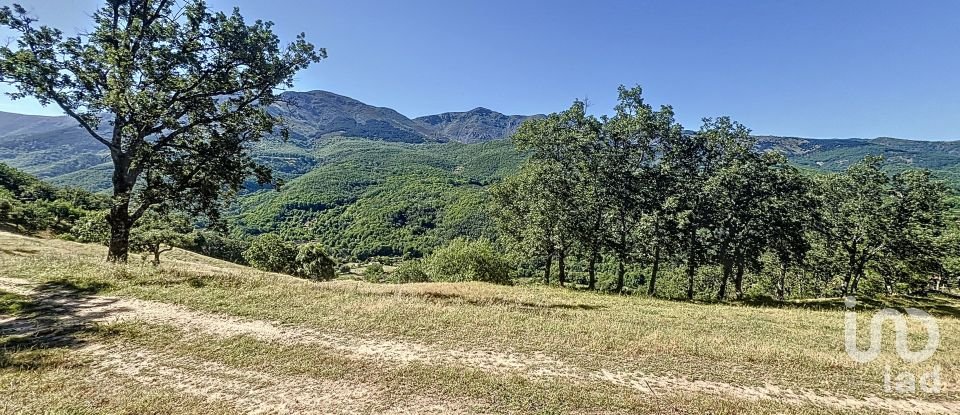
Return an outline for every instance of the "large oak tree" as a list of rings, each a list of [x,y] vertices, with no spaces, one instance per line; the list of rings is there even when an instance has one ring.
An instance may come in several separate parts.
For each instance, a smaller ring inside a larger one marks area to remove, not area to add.
[[[254,162],[250,154],[250,144],[278,129],[280,120],[269,113],[266,107],[277,100],[276,88],[291,86],[294,74],[326,56],[325,50],[316,48],[300,34],[293,42],[283,47],[268,21],[246,22],[235,8],[231,14],[211,11],[203,0],[110,0],[93,14],[93,31],[70,37],[57,29],[40,25],[19,5],[0,8],[0,24],[18,34],[15,44],[0,47],[0,80],[16,87],[13,98],[35,97],[43,105],[56,105],[109,150],[113,164],[113,201],[108,218],[111,230],[108,260],[125,261],[128,255],[130,229],[143,214],[159,205],[171,205],[182,210],[215,218],[227,196],[238,191],[248,177],[254,176],[262,183],[270,180],[270,171]]]

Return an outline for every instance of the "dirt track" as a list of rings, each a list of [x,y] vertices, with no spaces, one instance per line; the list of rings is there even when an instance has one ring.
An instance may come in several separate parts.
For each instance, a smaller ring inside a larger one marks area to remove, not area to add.
[[[315,329],[194,311],[170,304],[130,299],[84,295],[62,291],[40,291],[30,281],[0,277],[0,289],[32,297],[51,310],[71,310],[60,317],[61,324],[73,325],[97,322],[142,321],[153,324],[166,324],[202,334],[223,337],[246,335],[262,340],[293,344],[312,344],[331,349],[351,358],[370,359],[400,365],[411,362],[462,366],[494,372],[506,372],[538,378],[559,378],[574,382],[603,381],[644,394],[674,393],[678,392],[728,396],[749,400],[774,400],[785,403],[854,410],[881,410],[916,413],[960,413],[960,402],[936,402],[912,399],[902,400],[879,397],[860,399],[834,395],[820,391],[791,389],[770,385],[759,387],[607,369],[589,370],[540,354],[526,354],[473,350],[446,349],[420,343],[358,337],[320,331]],[[167,356],[140,349],[92,344],[78,348],[76,352],[95,357],[98,369],[124,375],[145,385],[164,385],[208,399],[230,401],[244,412],[261,413],[293,412],[344,413],[367,413],[374,395],[381,392],[364,385],[353,385],[238,370],[210,362],[190,362],[176,356]],[[457,413],[461,407],[426,401],[415,401],[389,411],[396,413]],[[23,332],[13,335],[26,335],[32,325],[24,323]]]

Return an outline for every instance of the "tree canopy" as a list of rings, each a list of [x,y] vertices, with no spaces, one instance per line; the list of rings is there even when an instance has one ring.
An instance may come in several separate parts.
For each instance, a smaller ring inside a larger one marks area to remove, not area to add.
[[[69,37],[58,29],[40,25],[19,5],[0,7],[0,24],[18,34],[15,44],[0,47],[0,80],[15,87],[12,98],[34,97],[45,105],[54,105],[76,120],[89,135],[109,149],[113,165],[113,202],[108,217],[111,227],[109,260],[126,261],[129,244],[129,234],[133,224],[153,206],[167,204],[187,212],[217,218],[225,197],[237,191],[250,174],[262,182],[270,181],[269,170],[255,163],[249,155],[249,144],[280,127],[279,120],[268,112],[266,107],[277,100],[276,88],[291,86],[294,74],[326,56],[325,50],[316,48],[301,34],[291,43],[282,47],[269,21],[246,22],[236,8],[232,13],[212,12],[204,0],[109,0],[93,14],[93,28],[91,32]]]

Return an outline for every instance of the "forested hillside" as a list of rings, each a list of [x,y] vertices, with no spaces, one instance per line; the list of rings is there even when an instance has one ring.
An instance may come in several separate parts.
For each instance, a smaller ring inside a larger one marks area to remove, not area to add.
[[[271,166],[281,179],[290,180],[311,171],[321,163],[314,151],[326,142],[338,138],[353,138],[384,142],[423,143],[457,142],[468,143],[485,142],[509,137],[523,121],[544,116],[505,115],[482,107],[464,112],[450,112],[411,119],[389,108],[372,106],[354,99],[324,91],[283,93],[283,100],[272,107],[272,112],[283,117],[290,130],[289,140],[270,135],[253,147],[256,160]],[[93,140],[69,117],[47,117],[0,113],[0,161],[59,185],[79,187],[94,191],[109,189],[109,157],[105,149]],[[920,141],[889,138],[863,139],[812,139],[792,137],[759,136],[758,149],[782,151],[794,164],[815,170],[839,171],[868,155],[883,155],[891,172],[909,168],[933,169],[937,176],[960,184],[960,142]]]
[[[277,191],[267,188],[242,197],[236,212],[237,231],[252,235],[276,231],[295,240],[318,239],[332,248],[339,256],[363,259],[375,256],[419,256],[459,236],[478,237],[492,232],[486,209],[486,186],[515,170],[522,160],[509,141],[501,140],[469,145],[456,143],[414,145],[376,142],[365,140],[336,139],[324,142],[311,153],[318,167],[284,185]]]
[[[336,258],[352,261],[387,260],[423,257],[459,238],[493,240],[500,238],[491,215],[490,186],[519,171],[527,155],[518,151],[511,140],[492,139],[511,135],[526,119],[543,120],[545,116],[508,116],[482,108],[410,119],[388,108],[370,106],[359,101],[323,91],[288,93],[270,111],[283,117],[291,132],[287,140],[271,135],[252,146],[253,159],[271,168],[281,185],[264,187],[251,180],[225,217],[231,231],[233,248],[206,253],[241,260],[240,253],[247,242],[261,234],[274,234],[293,242],[319,242]],[[109,189],[110,162],[104,150],[66,117],[43,117],[0,114],[0,125],[8,130],[0,135],[0,154],[6,162],[52,183],[99,191]],[[883,156],[877,167],[891,175],[914,169],[930,169],[934,178],[943,179],[955,190],[960,179],[960,143],[915,141],[888,138],[823,140],[764,136],[754,138],[753,150],[785,154],[790,163],[810,175],[845,171],[868,156]],[[582,255],[576,255],[569,269],[579,282],[616,275],[609,262],[595,264],[602,270],[598,277],[582,279],[589,266]],[[641,282],[640,270],[626,271],[619,281],[605,284],[638,286]],[[697,132],[682,129],[682,136],[695,137]],[[524,267],[537,267],[535,260]],[[673,278],[670,269],[663,278]]]

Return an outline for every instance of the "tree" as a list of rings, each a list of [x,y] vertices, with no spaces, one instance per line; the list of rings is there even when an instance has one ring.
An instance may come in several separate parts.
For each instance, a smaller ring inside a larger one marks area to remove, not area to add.
[[[687,291],[686,295],[689,300],[693,298],[696,273],[707,257],[708,253],[710,235],[715,232],[717,218],[713,215],[717,210],[710,207],[710,196],[703,191],[710,180],[725,163],[743,152],[742,148],[748,148],[749,130],[726,117],[715,119],[706,119],[698,132],[684,137],[671,144],[664,154],[664,162],[669,170],[669,174],[677,178],[677,223],[686,262]]]
[[[619,90],[619,102],[615,109],[616,114],[605,121],[604,131],[605,137],[603,180],[607,203],[612,217],[608,229],[607,245],[617,259],[616,291],[621,291],[625,284],[624,278],[627,264],[634,262],[644,246],[643,240],[650,241],[648,256],[653,264],[648,292],[653,295],[660,263],[665,230],[661,209],[669,197],[669,182],[661,169],[662,151],[665,144],[682,137],[682,127],[675,122],[672,107],[662,106],[658,112],[643,100],[641,87],[627,88],[621,86]]]
[[[260,236],[253,241],[250,246],[244,253],[244,258],[254,267],[264,271],[282,273],[293,275],[297,272],[297,257],[298,251],[296,246],[274,233],[268,233]]]
[[[771,172],[771,190],[772,198],[767,206],[764,226],[768,248],[776,255],[780,267],[776,287],[776,298],[782,302],[785,298],[787,289],[786,282],[787,273],[791,266],[803,264],[812,248],[808,236],[819,221],[820,206],[816,205],[816,200],[811,194],[811,181],[800,173],[796,168],[789,166],[781,155],[777,155],[778,161]]]
[[[892,293],[897,282],[904,282],[913,289],[923,289],[934,276],[939,277],[942,272],[942,261],[948,254],[940,243],[946,227],[946,198],[947,190],[944,183],[933,179],[929,171],[919,170],[907,170],[893,176],[891,181],[892,215],[889,240],[875,264],[884,280],[887,292]]]
[[[486,240],[470,240],[459,238],[447,245],[436,250],[424,259],[424,268],[431,281],[449,281],[453,282],[468,281],[478,281],[505,284],[510,282],[510,264],[503,260],[490,242]]]
[[[846,268],[841,290],[843,295],[855,294],[869,262],[878,257],[890,241],[890,233],[892,228],[893,206],[889,191],[889,178],[881,169],[883,159],[879,157],[867,157],[861,161],[851,166],[843,173],[834,175],[822,182],[818,192],[821,196],[825,225],[823,229],[829,239],[837,241],[846,258]]]
[[[805,237],[806,219],[815,208],[808,200],[805,180],[796,169],[788,165],[785,157],[777,153],[758,153],[753,150],[753,140],[747,136],[736,138],[736,142],[727,147],[724,164],[707,182],[703,192],[709,195],[707,204],[716,223],[712,230],[711,243],[715,259],[721,268],[721,282],[716,298],[725,299],[728,282],[732,279],[737,300],[744,297],[743,278],[747,268],[757,272],[761,267],[761,256],[769,249],[774,250],[782,264],[780,279],[782,289],[787,268],[802,258],[807,246]]]
[[[558,264],[558,279],[561,286],[566,283],[566,260],[579,237],[584,235],[583,216],[595,214],[595,209],[583,208],[581,194],[576,190],[583,187],[583,176],[585,147],[595,145],[601,124],[596,118],[586,115],[586,104],[577,100],[568,110],[522,124],[512,138],[517,150],[529,152],[530,156],[525,165],[533,165],[530,170],[537,191],[523,196],[532,198],[527,202],[539,215],[539,225],[551,227],[543,229],[542,235],[548,235],[552,243],[548,256],[548,263],[555,252]]]
[[[208,230],[201,230],[192,232],[192,240],[189,247],[196,252],[203,255],[245,265],[247,263],[243,256],[244,252],[249,248],[250,243],[244,240],[232,238],[214,231]]]
[[[189,234],[194,228],[186,216],[177,214],[163,214],[151,211],[145,214],[131,232],[131,248],[138,251],[142,251],[153,256],[152,263],[155,267],[160,264],[160,255],[171,250],[175,247],[184,247],[189,244],[191,239]]]
[[[18,34],[15,46],[0,46],[0,80],[17,87],[11,98],[35,97],[42,105],[55,104],[111,152],[113,197],[108,220],[111,226],[108,260],[123,262],[128,258],[130,229],[150,209],[160,205],[174,205],[179,210],[216,219],[224,198],[239,190],[247,177],[253,175],[263,184],[271,179],[268,169],[255,163],[249,154],[249,144],[274,131],[280,121],[265,108],[277,100],[276,87],[291,86],[294,74],[326,56],[324,49],[315,49],[301,34],[288,46],[282,47],[269,22],[246,23],[236,8],[231,14],[210,11],[204,0],[110,0],[93,14],[94,29],[90,33],[71,37],[54,28],[37,25],[21,5],[0,8],[0,24]]]
[[[544,265],[543,278],[544,284],[549,284],[551,277],[551,266],[556,250],[559,215],[554,206],[554,200],[546,194],[541,193],[544,189],[539,183],[544,179],[540,177],[550,173],[539,164],[525,163],[518,172],[490,188],[491,206],[490,213],[497,227],[499,237],[498,242],[507,247],[509,253],[523,260],[530,258],[541,259]]]
[[[308,243],[300,246],[296,257],[297,269],[297,275],[307,278],[324,281],[334,279],[336,263],[328,254],[324,246],[318,243]]]
[[[106,245],[109,240],[109,225],[106,219],[108,211],[104,210],[88,212],[80,217],[67,233],[70,239],[84,243],[96,243]]]

